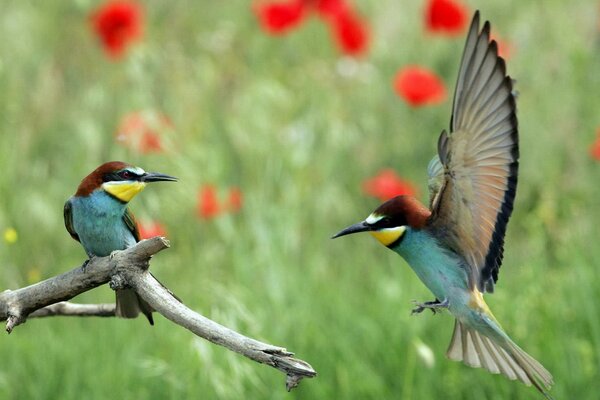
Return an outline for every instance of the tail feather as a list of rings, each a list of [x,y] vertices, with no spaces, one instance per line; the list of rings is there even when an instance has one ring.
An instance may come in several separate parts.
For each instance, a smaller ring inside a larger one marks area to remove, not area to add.
[[[553,377],[541,364],[526,353],[507,337],[500,335],[501,340],[497,338],[489,336],[456,320],[454,331],[447,353],[448,358],[455,361],[462,361],[469,366],[477,368],[482,367],[494,374],[503,374],[511,380],[519,380],[528,386],[534,385],[541,393],[550,398],[547,392],[553,384]]]
[[[479,356],[482,366],[487,370],[494,374],[500,373],[500,367],[493,351],[493,347],[490,349],[485,337],[478,335],[474,335],[474,343],[476,351]]]
[[[149,321],[150,325],[154,325],[152,313],[155,311],[151,306],[132,289],[118,289],[116,292],[116,308],[115,312],[116,316],[123,318],[136,318],[140,312],[144,314]],[[150,273],[150,276],[178,301],[182,303],[182,300],[167,288]]]
[[[516,380],[517,376],[514,371],[512,367],[510,362],[506,360],[506,357],[502,354],[503,352],[495,347],[491,340],[483,336],[479,336],[483,340],[486,349],[489,353],[494,362],[495,370],[487,369],[493,373],[500,373],[506,376],[511,380]]]
[[[136,292],[132,289],[120,289],[116,291],[116,307],[115,312],[116,316],[123,318],[136,318],[141,311],[146,316],[150,324],[154,325],[152,314],[153,310],[148,303],[138,296]]]

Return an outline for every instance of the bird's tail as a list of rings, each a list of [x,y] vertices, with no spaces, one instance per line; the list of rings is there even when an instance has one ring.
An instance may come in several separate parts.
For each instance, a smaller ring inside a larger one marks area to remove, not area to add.
[[[123,318],[136,318],[141,311],[146,316],[151,325],[154,325],[152,314],[153,310],[150,305],[137,295],[137,293],[132,289],[118,289],[116,292],[116,307],[115,312],[116,316]]]
[[[152,314],[155,310],[132,289],[118,289],[116,292],[116,308],[115,312],[116,316],[123,318],[136,318],[141,311],[145,315],[151,325],[154,325]],[[182,300],[167,288],[150,273],[150,276],[177,300],[182,303]]]
[[[469,366],[478,368],[482,367],[494,374],[501,373],[512,380],[518,379],[528,386],[534,385],[546,398],[552,399],[548,392],[553,383],[553,377],[541,364],[515,344],[502,330],[499,325],[489,318],[485,318],[481,321],[483,325],[480,329],[476,329],[456,319],[454,331],[447,353],[448,358],[455,361],[462,361]]]

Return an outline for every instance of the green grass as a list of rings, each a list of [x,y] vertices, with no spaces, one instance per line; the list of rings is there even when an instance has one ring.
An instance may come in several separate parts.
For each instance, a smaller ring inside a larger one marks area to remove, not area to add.
[[[438,133],[449,124],[450,103],[412,110],[394,95],[390,84],[396,69],[405,64],[423,64],[439,72],[449,87],[453,87],[464,38],[446,39],[421,34],[421,1],[356,1],[374,31],[371,53],[356,64],[356,72],[348,77],[338,73],[341,61],[324,25],[315,19],[284,38],[270,38],[260,31],[247,1],[211,2],[146,2],[147,22],[145,39],[121,62],[107,61],[89,31],[87,16],[95,2],[4,1],[0,21],[0,229],[14,226],[20,237],[15,244],[0,243],[0,290],[25,286],[37,273],[44,279],[82,263],[85,254],[63,228],[62,207],[83,176],[105,160],[118,159],[180,177],[178,185],[155,184],[131,203],[137,217],[164,221],[173,247],[153,259],[152,271],[195,310],[246,335],[286,347],[311,363],[320,375],[287,394],[281,373],[203,341],[158,316],[153,329],[143,320],[53,318],[28,322],[0,340],[0,399],[202,398],[239,399],[436,399],[531,399],[535,389],[444,359],[453,324],[450,315],[409,317],[412,299],[429,300],[428,292],[400,258],[363,235],[330,242],[330,234],[368,215],[378,202],[361,194],[360,183],[383,167],[394,167],[402,176],[418,184],[425,202],[427,161],[433,156]],[[485,297],[510,336],[555,375],[555,398],[595,399],[600,388],[600,227],[600,164],[590,159],[588,149],[600,120],[600,64],[597,1],[511,1],[483,5],[469,1],[515,49],[507,70],[518,80],[521,163],[517,201],[506,239],[505,259],[495,295]],[[141,109],[157,109],[172,118],[176,135],[165,154],[142,155],[116,145],[113,135],[121,115]],[[222,189],[238,185],[245,195],[242,212],[202,221],[194,215],[198,187],[210,181]],[[113,301],[111,290],[103,287],[77,298],[82,302]],[[434,353],[434,365],[429,367],[416,349],[424,344]]]

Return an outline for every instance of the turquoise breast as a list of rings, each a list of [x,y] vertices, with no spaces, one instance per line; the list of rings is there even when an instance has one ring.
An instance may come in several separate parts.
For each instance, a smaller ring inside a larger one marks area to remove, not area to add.
[[[417,230],[408,227],[399,245],[392,249],[404,258],[420,279],[439,300],[450,300],[465,296],[468,286],[467,274],[465,269],[461,264],[461,258],[454,253],[441,247],[438,241],[425,230]]]
[[[88,256],[108,256],[111,252],[133,246],[137,241],[123,220],[124,215],[127,205],[115,199],[102,190],[96,190],[88,197],[71,197],[73,227]]]

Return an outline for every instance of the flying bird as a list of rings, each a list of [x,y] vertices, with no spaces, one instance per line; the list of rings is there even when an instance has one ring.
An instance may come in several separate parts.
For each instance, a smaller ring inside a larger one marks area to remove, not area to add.
[[[136,244],[141,239],[136,221],[128,206],[129,201],[144,189],[147,183],[161,181],[178,181],[175,177],[159,173],[146,172],[142,169],[119,161],[113,161],[102,164],[82,180],[75,194],[66,201],[64,208],[64,220],[66,229],[74,239],[80,242],[89,258],[109,256],[114,250],[123,250]],[[124,318],[136,318],[141,311],[153,326],[152,308],[131,289],[118,289],[116,293],[116,316]]]
[[[412,313],[419,313],[426,309],[437,310],[446,309],[456,318],[454,331],[447,354],[450,359],[463,362],[472,367],[481,367],[495,374],[502,374],[513,380],[517,379],[529,386],[534,385],[546,398],[553,381],[552,376],[542,365],[513,342],[496,320],[483,298],[483,294],[493,292],[503,257],[504,236],[513,207],[517,185],[519,149],[515,97],[512,80],[507,74],[504,60],[498,56],[497,42],[490,39],[490,25],[487,20],[480,31],[480,15],[476,11],[469,29],[455,89],[449,133],[444,130],[439,137],[436,155],[428,165],[430,203],[428,208],[411,196],[398,196],[382,204],[364,220],[337,233],[333,238],[360,232],[368,232],[382,244],[402,256],[435,297],[434,301],[419,303]]]

